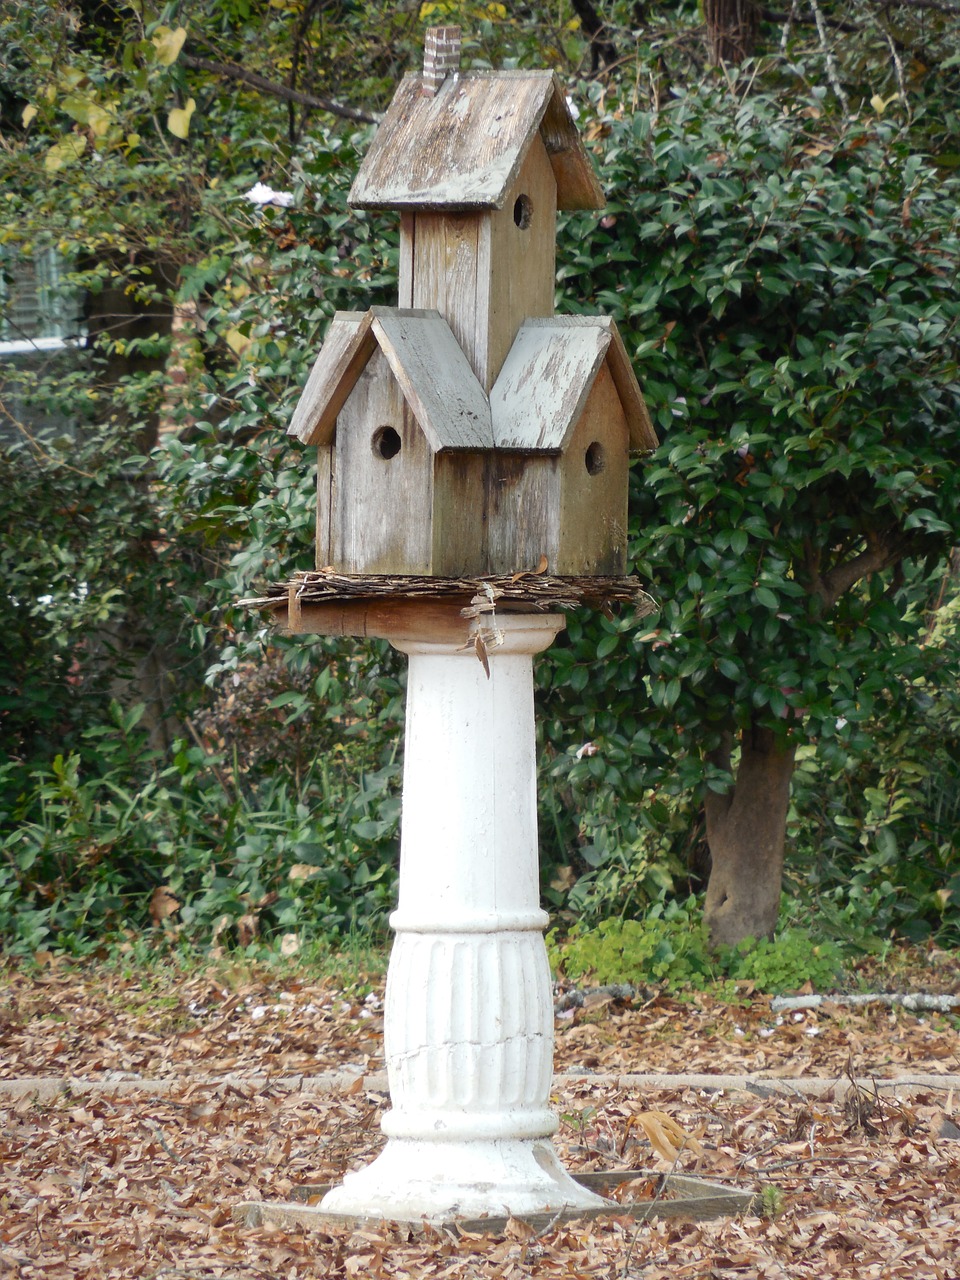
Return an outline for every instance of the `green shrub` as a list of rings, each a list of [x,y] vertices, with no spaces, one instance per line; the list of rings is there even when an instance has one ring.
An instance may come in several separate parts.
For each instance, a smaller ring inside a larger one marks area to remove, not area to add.
[[[365,743],[344,742],[339,752],[316,757],[297,779],[268,775],[253,783],[223,757],[178,740],[167,758],[147,751],[136,724],[142,707],[124,714],[114,703],[114,724],[87,731],[80,750],[32,772],[0,827],[0,935],[8,952],[25,955],[44,948],[89,953],[113,939],[162,925],[164,933],[201,946],[295,932],[304,940],[334,940],[362,928],[371,937],[382,931],[394,898],[396,829],[399,815],[399,765],[392,757],[371,768]]]
[[[842,971],[842,950],[831,941],[815,939],[807,929],[788,927],[774,940],[746,940],[737,947],[711,953],[697,898],[692,896],[682,903],[659,899],[643,919],[607,919],[591,929],[574,926],[563,940],[555,929],[548,935],[547,944],[552,967],[568,978],[597,984],[626,983],[641,985],[661,985],[669,989],[702,988],[716,981],[750,982],[761,992],[777,993],[800,988],[808,982],[822,990],[835,984]]]

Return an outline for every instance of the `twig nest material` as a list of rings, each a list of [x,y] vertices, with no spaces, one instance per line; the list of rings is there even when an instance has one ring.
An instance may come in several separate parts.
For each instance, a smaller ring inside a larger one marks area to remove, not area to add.
[[[343,575],[328,569],[298,572],[286,582],[268,585],[263,595],[239,600],[240,607],[274,610],[286,606],[292,590],[302,604],[317,604],[339,600],[390,599],[407,601],[426,600],[462,600],[464,616],[473,616],[477,595],[502,608],[542,611],[588,607],[608,612],[616,605],[631,605],[638,619],[646,616],[658,608],[656,601],[645,591],[636,577],[559,577],[532,572],[464,578],[442,578],[412,575]]]

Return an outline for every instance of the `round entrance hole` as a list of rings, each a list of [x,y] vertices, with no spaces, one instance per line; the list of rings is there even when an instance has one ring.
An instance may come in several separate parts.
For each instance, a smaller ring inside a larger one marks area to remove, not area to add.
[[[374,455],[382,459],[388,460],[396,456],[401,451],[402,441],[400,435],[392,426],[380,426],[374,433],[372,439],[372,447]]]
[[[599,442],[594,441],[587,448],[585,454],[585,464],[587,472],[592,476],[596,476],[604,470],[605,464],[605,459],[603,447]]]
[[[532,203],[529,197],[525,195],[520,195],[515,202],[513,210],[513,218],[516,226],[522,230],[529,228],[532,219],[533,209]]]

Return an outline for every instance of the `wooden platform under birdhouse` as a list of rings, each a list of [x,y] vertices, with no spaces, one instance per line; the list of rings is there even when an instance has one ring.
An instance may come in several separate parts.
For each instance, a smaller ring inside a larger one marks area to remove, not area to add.
[[[616,606],[629,606],[638,620],[658,607],[636,577],[559,577],[533,572],[471,578],[436,578],[431,576],[346,575],[327,570],[299,572],[286,582],[269,585],[263,595],[239,601],[241,606],[270,612],[274,624],[293,633],[390,638],[413,631],[439,640],[467,637],[476,622],[490,621],[497,613],[542,612],[588,607],[610,614]]]

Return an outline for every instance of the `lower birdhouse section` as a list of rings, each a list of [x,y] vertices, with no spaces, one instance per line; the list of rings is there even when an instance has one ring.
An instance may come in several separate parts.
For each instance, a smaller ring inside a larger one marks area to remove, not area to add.
[[[345,426],[336,457],[329,446],[320,450],[318,478],[317,568],[332,566],[340,573],[432,575],[454,577],[538,570],[556,575],[623,574],[626,555],[626,494],[622,478],[628,464],[625,433],[584,421],[568,453],[534,456],[504,451],[431,453],[407,405],[383,394],[376,414]],[[349,476],[350,483],[337,482],[340,468]]]
[[[529,454],[498,449],[486,454],[438,456],[434,494],[433,573],[446,577],[537,570],[559,576],[587,574],[619,575],[625,572],[626,552],[628,450],[626,428],[616,398],[604,405],[606,386],[597,388],[591,400],[594,411],[585,413],[565,452]]]
[[[376,309],[364,316],[349,313],[335,320],[326,350],[307,389],[297,435],[318,445],[317,566],[343,573],[455,577],[537,570],[556,575],[621,575],[625,569],[629,454],[652,437],[636,384],[623,371],[622,345],[611,323],[588,319],[535,319],[523,325],[489,397],[485,395],[445,321],[437,313]]]

